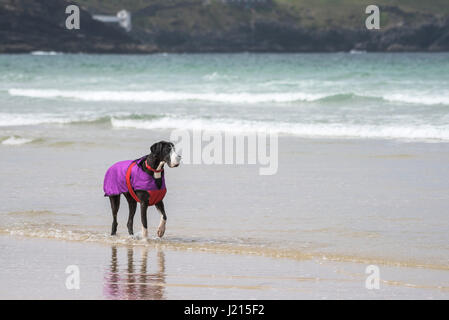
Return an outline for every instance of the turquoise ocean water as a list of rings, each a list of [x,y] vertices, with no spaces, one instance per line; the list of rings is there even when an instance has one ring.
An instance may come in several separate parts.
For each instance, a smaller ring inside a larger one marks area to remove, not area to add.
[[[18,125],[37,126],[44,124],[66,125],[74,123],[143,129],[172,128],[196,128],[238,131],[273,130],[281,134],[307,137],[379,138],[444,142],[449,140],[449,54],[359,54],[338,53],[334,54],[168,54],[146,55],[76,55],[52,54],[0,55],[0,129]]]

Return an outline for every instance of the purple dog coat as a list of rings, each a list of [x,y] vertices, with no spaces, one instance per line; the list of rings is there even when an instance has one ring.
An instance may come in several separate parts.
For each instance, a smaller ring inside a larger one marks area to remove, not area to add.
[[[161,201],[164,197],[166,193],[166,188],[164,175],[162,175],[162,184],[160,189],[158,189],[154,178],[143,170],[138,164],[145,160],[145,157],[134,161],[129,160],[118,162],[111,166],[107,171],[105,175],[103,189],[106,196],[111,196],[129,192],[136,201],[140,202],[137,196],[134,192],[134,190],[141,190],[148,191],[150,195],[149,204],[151,206]]]

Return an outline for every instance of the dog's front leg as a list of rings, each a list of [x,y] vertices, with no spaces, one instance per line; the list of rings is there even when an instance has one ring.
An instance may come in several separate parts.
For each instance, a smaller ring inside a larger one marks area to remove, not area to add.
[[[161,201],[156,204],[155,205],[157,209],[161,215],[160,223],[158,228],[157,233],[158,237],[162,237],[164,235],[166,226],[167,217],[166,215],[164,206],[163,201]]]
[[[147,225],[147,211],[149,200],[149,196],[148,192],[136,192],[137,195],[140,200],[141,219],[142,225],[142,236],[145,240],[148,236]]]
[[[147,213],[148,203],[143,203],[145,202],[141,201],[141,212],[142,230],[142,236],[145,240],[148,236],[147,225]]]

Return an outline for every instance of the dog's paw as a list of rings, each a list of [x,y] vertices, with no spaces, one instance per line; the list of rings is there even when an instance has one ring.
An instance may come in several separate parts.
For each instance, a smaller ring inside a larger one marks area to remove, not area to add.
[[[166,221],[162,219],[161,219],[157,232],[157,236],[161,238],[164,235],[166,227]]]
[[[147,239],[148,237],[148,232],[146,228],[142,227],[142,231],[141,238],[143,239]]]
[[[140,236],[139,238],[139,235],[134,235],[136,234],[132,235],[128,235],[128,239],[131,240],[139,240]]]

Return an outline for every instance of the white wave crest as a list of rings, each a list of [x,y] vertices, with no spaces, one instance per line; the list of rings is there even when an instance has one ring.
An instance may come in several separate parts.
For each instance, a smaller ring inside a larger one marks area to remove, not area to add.
[[[351,54],[365,54],[368,52],[365,50],[359,50],[353,49],[348,52]]]
[[[112,126],[118,128],[149,129],[147,130],[160,129],[173,129],[204,130],[242,133],[249,132],[267,132],[304,137],[347,138],[369,138],[419,140],[445,140],[449,141],[449,126],[406,125],[362,125],[340,124],[307,124],[303,123],[271,122],[240,120],[216,119],[218,120],[198,119],[183,119],[177,118],[166,117],[154,120],[111,119]]]
[[[33,51],[29,53],[32,55],[39,55],[50,56],[57,55],[61,55],[64,53],[53,51]]]
[[[66,118],[62,117],[58,117],[52,114],[20,114],[4,113],[0,113],[0,127],[17,126],[35,125],[47,123],[58,123],[62,124],[71,122],[73,120]]]
[[[440,104],[449,105],[449,94],[442,92],[437,94],[421,93],[389,93],[376,95],[364,92],[328,92],[318,93],[296,92],[269,92],[265,93],[243,92],[221,93],[213,93],[166,91],[162,90],[150,91],[118,91],[102,90],[98,91],[78,90],[38,89],[20,89],[12,88],[7,91],[12,96],[16,96],[46,99],[55,99],[59,98],[98,102],[106,101],[117,102],[143,102],[200,101],[222,103],[245,104],[270,103],[286,103],[298,101],[311,102],[335,96],[344,95],[352,95],[360,97],[376,98],[388,101],[427,105],[435,105]]]
[[[420,95],[412,94],[405,94],[397,93],[395,94],[389,94],[384,96],[383,98],[388,101],[397,102],[402,102],[415,104],[430,105],[439,105],[437,104],[449,105],[449,95],[442,95],[441,93],[438,95],[434,95],[424,94]]]
[[[28,143],[34,141],[31,139],[29,139],[16,136],[12,136],[2,141],[1,144],[6,145],[20,145]]]
[[[297,92],[275,93],[251,93],[247,92],[237,93],[199,93],[166,91],[78,91],[50,89],[9,89],[8,93],[13,96],[19,96],[37,98],[63,98],[87,101],[109,101],[148,102],[181,101],[204,101],[226,103],[253,103],[276,102],[311,101],[315,101],[325,97],[325,94],[313,94]]]

